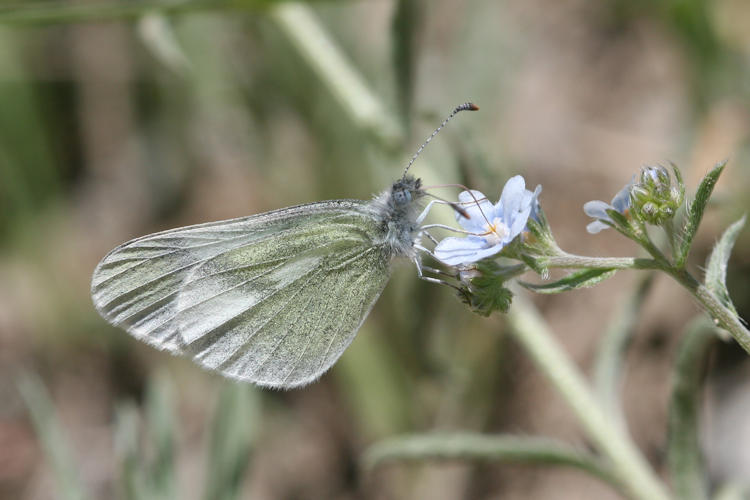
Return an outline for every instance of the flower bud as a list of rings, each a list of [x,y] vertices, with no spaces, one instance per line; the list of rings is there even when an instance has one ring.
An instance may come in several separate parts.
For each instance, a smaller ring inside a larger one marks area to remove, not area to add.
[[[633,209],[640,219],[654,225],[660,225],[673,218],[683,200],[684,192],[681,186],[673,186],[669,171],[662,166],[646,166],[641,169],[638,183],[631,189],[631,202]]]

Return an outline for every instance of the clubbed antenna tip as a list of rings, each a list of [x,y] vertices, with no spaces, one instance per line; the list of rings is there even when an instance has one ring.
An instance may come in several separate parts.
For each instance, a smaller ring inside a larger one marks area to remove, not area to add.
[[[404,171],[403,177],[405,177],[410,167],[429,143],[434,138],[453,116],[462,111],[476,111],[480,108],[475,104],[471,102],[466,102],[456,107],[450,114],[435,130],[418,149],[409,162]]]

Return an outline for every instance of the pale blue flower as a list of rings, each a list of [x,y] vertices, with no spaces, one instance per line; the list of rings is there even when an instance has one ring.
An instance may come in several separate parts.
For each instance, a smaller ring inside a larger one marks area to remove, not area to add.
[[[468,219],[457,213],[456,217],[460,226],[470,233],[465,237],[446,237],[439,242],[434,251],[435,256],[444,263],[451,266],[473,263],[498,253],[524,230],[531,214],[538,215],[538,196],[541,191],[541,185],[533,192],[525,189],[525,180],[519,175],[508,180],[504,186],[500,200],[494,205],[480,192],[475,190],[461,192],[458,198],[459,203],[469,215]]]
[[[615,195],[610,204],[599,200],[590,201],[584,204],[583,209],[585,214],[598,220],[587,225],[587,231],[592,234],[595,234],[611,226],[602,221],[606,221],[613,225],[614,222],[607,213],[607,210],[614,210],[626,216],[630,208],[630,195],[633,185],[632,180]]]
[[[542,185],[537,185],[537,186],[532,194],[531,210],[529,218],[537,222],[539,222],[538,214],[541,209],[540,204],[538,198],[541,193],[542,189]]]

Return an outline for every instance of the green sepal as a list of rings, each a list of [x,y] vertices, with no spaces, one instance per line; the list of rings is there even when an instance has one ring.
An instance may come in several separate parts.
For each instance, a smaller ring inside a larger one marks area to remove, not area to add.
[[[576,289],[591,287],[612,276],[616,273],[616,269],[583,269],[571,273],[561,279],[551,283],[539,284],[534,284],[518,280],[518,283],[528,289],[541,294],[554,294]]]
[[[729,309],[737,316],[737,312],[732,302],[726,284],[727,263],[729,259],[734,244],[746,221],[746,217],[744,216],[728,227],[714,247],[707,261],[705,277],[705,286]]]
[[[493,260],[486,260],[478,262],[474,267],[478,275],[470,279],[461,289],[459,295],[462,301],[471,307],[472,311],[485,317],[496,311],[507,313],[510,307],[513,295],[511,291],[503,285],[505,281],[503,275],[506,269]]]
[[[684,200],[685,186],[680,169],[679,169],[675,163],[671,162],[670,161],[670,165],[674,174],[676,183],[679,190],[681,196],[681,200]]]
[[[539,207],[537,213],[537,221],[529,218],[527,222],[527,229],[529,230],[524,232],[519,239],[521,243],[520,253],[542,256],[553,256],[563,254],[556,242],[550,228],[543,210]]]
[[[544,258],[542,258],[527,254],[520,254],[519,259],[523,262],[530,268],[539,275],[546,279],[549,275],[548,261]]]
[[[608,216],[612,219],[613,223],[610,224],[617,229],[626,234],[630,232],[632,228],[631,225],[630,220],[625,214],[621,213],[615,209],[607,209],[606,212]],[[603,220],[600,222],[608,223],[608,221]]]
[[[700,223],[707,204],[720,175],[727,164],[727,159],[716,164],[706,175],[701,182],[699,186],[694,199],[689,207],[684,227],[680,238],[682,242],[675,260],[675,267],[680,268],[684,266],[686,261],[695,235]]]

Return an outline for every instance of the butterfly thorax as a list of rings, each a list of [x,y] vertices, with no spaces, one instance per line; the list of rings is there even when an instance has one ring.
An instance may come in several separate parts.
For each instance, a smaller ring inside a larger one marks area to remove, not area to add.
[[[419,229],[417,222],[420,207],[418,201],[425,194],[421,187],[421,179],[406,176],[393,183],[392,187],[379,195],[372,201],[372,206],[375,210],[382,233],[382,243],[388,253],[392,256],[401,256],[412,257],[415,252],[414,245]]]

